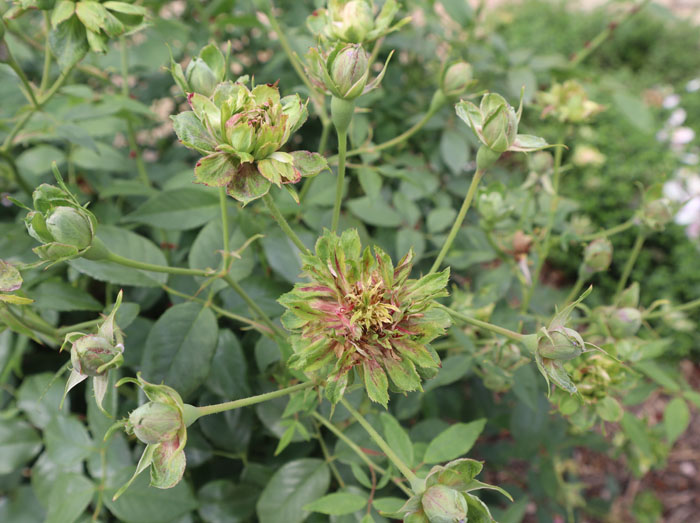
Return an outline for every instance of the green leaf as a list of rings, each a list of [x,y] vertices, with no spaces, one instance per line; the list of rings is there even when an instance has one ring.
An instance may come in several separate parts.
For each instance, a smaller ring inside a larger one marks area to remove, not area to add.
[[[28,293],[30,297],[36,301],[36,307],[40,309],[49,309],[57,311],[78,311],[82,310],[101,311],[103,308],[102,304],[85,291],[79,288],[60,281],[48,281],[41,284]]]
[[[55,463],[59,465],[69,465],[87,458],[95,448],[86,428],[77,418],[65,416],[56,416],[47,426],[44,435],[47,453],[50,459]]]
[[[620,426],[622,427],[624,433],[638,449],[641,454],[649,456],[653,455],[653,451],[652,442],[648,434],[648,429],[646,423],[636,417],[628,412],[625,412],[620,422]]]
[[[207,483],[196,493],[199,503],[198,513],[205,523],[237,523],[248,521],[255,511],[255,502],[259,494],[259,487],[248,484],[241,484],[237,485],[228,480],[215,480]]]
[[[618,111],[635,127],[641,132],[649,134],[653,133],[655,129],[655,124],[653,116],[649,108],[641,98],[621,89],[615,89],[613,92],[613,107]]]
[[[205,383],[207,389],[218,396],[229,399],[236,399],[245,397],[251,394],[250,388],[247,383],[248,375],[247,363],[240,343],[234,334],[229,329],[222,329],[219,333],[217,347],[212,360],[211,371]]]
[[[59,476],[53,486],[49,498],[47,519],[46,517],[46,523],[71,523],[77,520],[89,505],[95,492],[95,487],[89,479],[80,474],[72,473],[67,473]]]
[[[663,423],[667,439],[670,446],[685,432],[689,425],[690,421],[690,412],[687,404],[681,397],[674,397],[667,405],[664,411]]]
[[[159,287],[167,282],[168,275],[164,273],[157,273],[125,267],[116,263],[107,261],[94,261],[81,258],[67,262],[75,269],[95,279],[121,285],[129,285],[149,287]],[[149,240],[130,231],[112,226],[100,225],[96,235],[107,245],[112,252],[139,261],[159,265],[168,265],[165,257],[161,251]]]
[[[119,520],[128,523],[170,523],[196,509],[198,503],[187,481],[182,481],[172,488],[166,490],[149,487],[149,475],[145,473],[138,476],[128,490],[121,495],[115,502],[111,500],[121,483],[115,485],[110,482],[104,494],[104,502],[111,513]],[[129,465],[126,472],[133,472],[133,465]],[[124,475],[113,480],[125,481]]]
[[[326,495],[302,507],[306,510],[313,512],[317,512],[328,515],[339,515],[350,514],[362,509],[366,506],[368,498],[358,494],[339,492]]]
[[[281,515],[286,523],[300,523],[306,519],[308,512],[304,507],[309,503],[323,495],[328,489],[330,482],[330,472],[328,466],[322,459],[303,458],[285,463],[272,477],[260,496],[256,508],[260,523],[279,523]]]
[[[197,182],[212,187],[224,187],[230,184],[236,177],[238,169],[232,158],[227,154],[217,152],[201,158],[196,164],[194,171],[195,177]]]
[[[64,383],[59,379],[54,380],[54,374],[46,372],[29,376],[24,379],[16,393],[17,406],[34,426],[44,430],[53,417],[66,414],[69,410],[69,399],[64,403],[63,410],[58,409],[63,395]]]
[[[384,227],[398,227],[402,222],[402,218],[400,214],[381,199],[374,200],[367,196],[359,198],[352,199],[347,202],[347,206],[354,215],[359,219],[368,224]]]
[[[20,289],[23,280],[18,270],[10,264],[0,260],[0,292],[11,292]]]
[[[27,423],[18,419],[12,419],[10,420],[3,420],[0,424],[0,475],[9,474],[21,467],[38,454],[41,449],[42,445],[41,439],[38,433]]]
[[[596,413],[604,420],[610,422],[617,422],[622,418],[624,411],[620,404],[615,398],[608,396],[600,400],[596,405]]]
[[[192,111],[186,111],[170,117],[172,118],[174,130],[181,142],[187,147],[198,150],[199,152],[206,153],[214,152],[216,147],[216,143],[202,123]]]
[[[414,462],[414,449],[410,438],[407,433],[398,421],[391,415],[387,413],[381,413],[380,418],[383,428],[384,436],[387,442],[400,458],[411,468]]]
[[[81,1],[76,4],[76,14],[85,27],[91,31],[98,33],[104,28],[106,22],[107,14],[106,10],[99,2]]]
[[[457,174],[463,171],[469,159],[469,148],[463,135],[459,132],[453,129],[446,129],[442,134],[440,142],[440,150],[443,160],[452,173]]]
[[[65,70],[71,67],[81,60],[88,50],[85,27],[81,23],[76,17],[72,17],[56,26],[50,33],[50,45],[61,69]]]
[[[641,361],[634,364],[634,368],[642,372],[657,383],[662,386],[673,392],[680,392],[680,387],[678,378],[671,376],[668,371],[655,361]]]
[[[429,464],[445,462],[459,457],[469,452],[486,425],[486,419],[480,419],[469,423],[458,423],[451,426],[436,437],[430,442],[423,458],[424,462]]]
[[[292,154],[294,167],[300,171],[302,177],[314,177],[323,171],[328,169],[328,164],[326,158],[319,154],[306,151],[294,151]]]
[[[4,498],[0,503],[0,521],[16,523],[35,523],[41,521],[45,521],[46,517],[45,512],[34,493],[31,486],[27,485],[22,485],[5,494]]]
[[[204,188],[189,187],[160,192],[145,202],[133,212],[125,216],[122,221],[126,223],[141,223],[168,230],[187,230],[202,226],[216,218],[219,213],[219,197],[215,191]]]
[[[263,196],[268,192],[271,186],[271,182],[259,174],[258,170],[251,164],[242,164],[233,178],[227,189],[228,194],[245,205],[250,202]]]
[[[466,0],[441,0],[441,3],[449,16],[453,20],[462,28],[466,27],[473,18],[473,10],[468,1]]]
[[[164,382],[179,392],[183,398],[190,396],[206,379],[209,374],[211,363],[216,347],[218,335],[217,319],[211,309],[195,302],[187,302],[170,307],[154,324],[146,340],[141,369],[146,380],[156,383]]]
[[[453,208],[440,208],[434,209],[427,215],[427,228],[430,233],[435,233],[442,232],[453,224],[457,213]]]

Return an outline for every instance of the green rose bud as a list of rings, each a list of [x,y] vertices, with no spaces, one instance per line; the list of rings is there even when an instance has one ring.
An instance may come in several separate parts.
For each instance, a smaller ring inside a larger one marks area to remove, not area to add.
[[[364,0],[353,0],[343,5],[340,15],[341,22],[334,25],[334,31],[339,40],[355,43],[359,43],[363,42],[367,34],[373,29],[374,23],[374,19],[371,5]]]
[[[123,351],[123,345],[119,344],[115,346],[111,341],[98,335],[87,335],[80,338],[73,343],[71,351],[71,360],[74,370],[81,374],[88,376],[99,376],[115,364],[115,357],[120,365],[122,360],[120,357]]]
[[[80,250],[90,247],[94,234],[90,220],[84,213],[72,207],[65,207],[61,206],[54,209],[48,216],[46,220],[46,227],[48,231],[57,242],[73,246]]]
[[[218,80],[214,72],[203,59],[196,57],[191,60],[185,71],[186,80],[192,91],[208,96],[212,94],[218,82]]]
[[[605,271],[609,268],[612,260],[613,248],[611,242],[606,238],[601,238],[595,240],[588,244],[584,252],[584,260],[582,266],[582,270],[587,274]]]
[[[445,95],[449,97],[457,97],[465,93],[467,89],[473,82],[473,70],[471,65],[466,62],[457,62],[448,67],[442,79],[441,88]]]
[[[645,204],[642,210],[641,216],[643,224],[655,231],[662,231],[669,222],[671,222],[674,216],[673,203],[667,198],[662,198],[648,202]]]
[[[161,442],[154,450],[151,466],[151,486],[163,489],[171,488],[178,484],[182,478],[186,467],[186,461],[185,452],[180,446],[178,438]]]
[[[483,122],[482,133],[487,147],[496,152],[501,153],[505,152],[515,141],[517,135],[518,123],[518,118],[513,107],[509,105],[503,97],[496,93],[490,93],[483,96],[480,106],[481,113],[484,119]]]
[[[552,170],[553,166],[553,158],[551,153],[544,151],[539,151],[530,156],[530,167],[535,173],[540,174],[545,174]]]
[[[635,282],[622,292],[617,303],[618,307],[625,308],[629,307],[632,308],[637,308],[639,304],[640,287],[638,282]]]
[[[332,63],[330,73],[333,81],[336,87],[341,94],[340,98],[355,98],[360,95],[366,84],[368,76],[368,55],[360,45],[352,45],[346,47],[339,52]]]
[[[160,402],[151,401],[139,407],[131,413],[128,420],[127,431],[131,431],[138,439],[147,444],[154,444],[171,440],[176,437],[183,425],[183,421],[181,413],[175,406]]]
[[[636,308],[625,307],[625,308],[618,309],[608,317],[608,324],[611,333],[614,337],[619,339],[634,336],[640,328],[642,323],[642,313]]]
[[[573,359],[581,355],[584,351],[584,343],[579,333],[572,329],[564,327],[560,327],[545,331],[538,340],[537,351],[542,358],[561,361],[565,361]]]
[[[421,502],[424,511],[430,523],[453,523],[462,521],[466,521],[468,507],[465,499],[462,493],[443,485],[438,484],[428,488],[422,497]]]

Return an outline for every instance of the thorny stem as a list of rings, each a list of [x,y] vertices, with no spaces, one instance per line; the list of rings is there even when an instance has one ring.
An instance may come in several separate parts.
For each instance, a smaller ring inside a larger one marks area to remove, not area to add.
[[[629,256],[626,263],[616,289],[615,300],[616,303],[618,301],[630,275],[639,254],[640,253],[647,235],[641,228],[635,241],[632,251]]]
[[[289,224],[282,214],[281,212],[268,192],[268,193],[263,196],[263,200],[266,206],[281,229],[297,248],[303,253],[307,254],[310,252],[297,235],[291,228]]]
[[[501,335],[515,342],[522,342],[525,335],[510,330],[496,325],[473,318],[452,309],[441,304],[436,304],[453,317],[464,322],[479,328],[485,330]]]
[[[347,143],[347,131],[343,131],[337,130],[338,142],[338,164],[336,186],[335,200],[333,212],[331,231],[335,233],[337,231],[341,208],[344,185],[345,169],[346,167],[345,162]]]
[[[447,254],[465,218],[480,182],[486,171],[477,169],[473,177],[467,193],[461,207],[456,219],[442,247],[429,272],[429,274],[436,272]]]
[[[137,142],[134,128],[132,123],[128,116],[125,118],[127,126],[127,138],[130,150],[135,160],[138,173],[141,180],[146,186],[152,186]],[[121,57],[122,95],[127,98],[130,96],[128,82],[128,51],[125,36],[119,38]]]
[[[585,44],[583,49],[574,54],[571,58],[569,63],[570,67],[574,68],[581,64],[585,59],[602,45],[606,40],[612,36],[616,29],[631,19],[634,15],[640,11],[652,1],[650,0],[644,0],[639,4],[634,6],[619,19],[612,22],[596,36]]]
[[[313,381],[309,381],[288,387],[279,390],[245,398],[217,404],[196,407],[196,414],[194,419],[207,415],[223,412],[260,403],[271,400],[291,394],[295,392],[310,388],[316,385]]]
[[[393,450],[389,445],[369,423],[345,398],[341,398],[340,402],[363,428],[384,453],[390,461],[391,461],[410,483],[413,490],[420,490],[421,480],[415,474],[401,459]]]
[[[521,305],[521,313],[527,312],[536,287],[539,280],[542,269],[551,249],[552,241],[552,231],[559,202],[559,187],[561,175],[561,165],[563,150],[563,144],[556,147],[554,162],[554,170],[553,189],[554,193],[551,197],[549,211],[545,228],[545,233],[541,248],[538,253],[538,257],[534,272],[532,276],[531,283],[527,290]],[[562,144],[563,139],[557,141]]]
[[[387,473],[385,469],[378,465],[355,443],[349,438],[337,427],[318,413],[314,411],[311,415],[343,442],[354,452],[356,453],[369,468],[374,470],[383,475]],[[406,494],[410,497],[414,494],[404,485],[400,481],[393,479],[394,483]]]

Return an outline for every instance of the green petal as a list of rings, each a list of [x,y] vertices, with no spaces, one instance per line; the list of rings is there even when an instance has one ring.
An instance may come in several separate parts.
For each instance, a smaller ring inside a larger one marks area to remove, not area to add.
[[[270,181],[261,176],[253,164],[245,163],[240,166],[227,188],[228,194],[237,200],[242,202],[244,205],[267,194],[271,185]]]
[[[220,187],[226,186],[231,183],[238,169],[231,157],[223,153],[214,153],[203,158],[198,161],[194,170],[196,181],[209,186]]]
[[[385,372],[377,362],[365,360],[362,365],[365,385],[368,396],[371,400],[381,404],[386,408],[389,400],[388,391],[388,380]]]

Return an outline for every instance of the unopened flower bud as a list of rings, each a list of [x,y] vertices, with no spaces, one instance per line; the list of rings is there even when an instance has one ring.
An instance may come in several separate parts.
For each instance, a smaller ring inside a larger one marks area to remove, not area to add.
[[[482,193],[479,197],[478,204],[478,210],[486,222],[493,223],[498,222],[509,214],[511,210],[510,206],[507,205],[501,193],[496,191]]]
[[[584,257],[582,269],[588,274],[605,271],[609,268],[612,260],[613,248],[611,242],[606,238],[599,238],[588,244],[584,252]]]
[[[444,75],[441,87],[446,96],[459,96],[465,92],[473,80],[473,73],[472,66],[466,62],[458,62],[449,66]]]
[[[426,516],[431,523],[452,523],[462,521],[466,521],[468,507],[464,496],[458,491],[443,485],[438,484],[428,488],[422,497],[421,503]]]
[[[147,444],[154,444],[171,440],[176,437],[183,424],[181,413],[175,406],[160,402],[151,401],[139,407],[130,414],[128,423],[128,427],[138,439]]]
[[[640,287],[638,282],[634,282],[626,289],[622,293],[617,303],[618,306],[622,308],[637,308],[639,304]]]
[[[89,218],[78,210],[72,207],[58,206],[48,216],[46,220],[46,227],[56,242],[73,246],[79,250],[83,250],[90,246],[94,234]]]
[[[609,317],[608,322],[611,334],[616,338],[627,338],[635,335],[641,326],[642,318],[641,312],[635,308],[626,307],[624,308],[618,309]]]
[[[548,330],[538,340],[537,352],[543,358],[554,360],[567,361],[575,358],[581,355],[584,351],[584,344],[582,338],[575,330],[561,326],[560,328]]]
[[[494,152],[501,153],[505,152],[516,141],[518,126],[518,118],[516,113],[512,106],[510,106],[502,96],[496,93],[489,93],[483,96],[480,107],[483,120],[482,135],[485,141],[485,145]]]
[[[352,0],[343,7],[341,14],[342,22],[336,23],[335,32],[340,39],[347,42],[360,43],[364,40],[367,34],[373,29],[374,23],[374,18],[370,4],[364,0]]]
[[[186,69],[185,73],[186,79],[192,91],[208,97],[213,93],[218,82],[215,73],[202,58],[196,57],[191,60]]]
[[[530,156],[530,166],[533,171],[538,174],[544,174],[551,170],[553,166],[553,159],[552,154],[546,151],[538,151]]]
[[[641,217],[644,224],[653,230],[660,231],[672,220],[674,215],[671,201],[667,198],[660,198],[644,204]]]
[[[368,59],[367,54],[361,46],[357,45],[350,45],[340,51],[333,62],[330,73],[331,77],[337,88],[344,98],[353,99],[360,95],[364,88],[367,78]]]
[[[151,486],[158,488],[165,489],[174,487],[182,479],[186,466],[186,458],[184,450],[179,446],[179,438],[174,438],[159,444],[154,451],[151,470]]]
[[[97,376],[103,374],[106,369],[99,369],[107,364],[113,363],[116,356],[120,355],[123,351],[123,346],[119,345],[115,346],[108,340],[98,335],[87,335],[80,338],[73,343],[71,351],[71,360],[74,370],[86,376]]]

